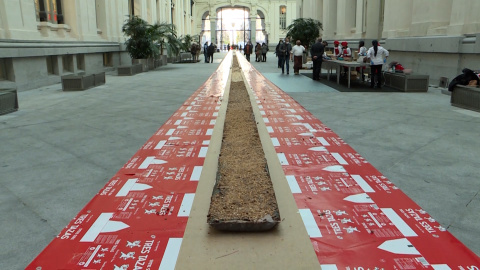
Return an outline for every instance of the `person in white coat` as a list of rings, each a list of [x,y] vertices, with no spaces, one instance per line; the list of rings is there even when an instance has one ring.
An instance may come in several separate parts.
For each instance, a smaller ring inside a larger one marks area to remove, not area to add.
[[[369,48],[367,52],[367,56],[370,60],[371,72],[371,88],[381,88],[381,72],[383,64],[386,63],[386,59],[388,58],[389,54],[388,50],[379,45],[378,40],[372,40],[372,47]]]
[[[291,59],[294,63],[294,74],[297,75],[299,74],[299,71],[302,67],[303,63],[302,58],[303,60],[303,54],[305,51],[305,47],[301,45],[301,41],[297,39],[296,44],[296,45],[292,47],[292,50],[290,55]]]

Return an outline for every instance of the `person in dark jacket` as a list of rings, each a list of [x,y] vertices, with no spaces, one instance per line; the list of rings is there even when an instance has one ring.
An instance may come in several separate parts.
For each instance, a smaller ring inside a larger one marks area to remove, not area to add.
[[[207,64],[208,62],[213,63],[213,56],[215,51],[215,47],[213,43],[210,43],[209,47],[208,45],[208,59]]]
[[[263,43],[262,46],[262,62],[266,62],[266,56],[269,49],[267,45],[265,44],[267,43]]]
[[[209,60],[208,49],[208,42],[205,42],[203,46],[203,51],[205,59],[205,63],[206,63],[210,62],[207,60]]]
[[[478,85],[480,81],[479,80],[479,75],[477,74],[473,71],[467,68],[462,69],[462,74],[459,75],[454,78],[450,83],[448,87],[448,91],[452,92],[456,85],[468,85],[471,81],[476,80],[477,82],[476,84]]]
[[[279,59],[279,65],[282,69],[282,74],[284,74],[285,63],[285,59],[287,54],[287,47],[285,43],[281,40],[278,47],[277,54],[277,55]]]
[[[318,38],[315,43],[316,44],[312,45],[310,53],[311,53],[313,64],[313,75],[312,79],[315,80],[320,80],[321,69],[322,61],[322,57],[324,53],[325,48],[323,44],[322,43],[322,38]]]
[[[289,62],[291,55],[292,46],[290,42],[289,43],[289,38],[286,38],[285,41],[286,51],[285,60],[284,60],[286,68],[287,74],[289,74]]]
[[[244,50],[244,55],[245,55],[247,60],[248,60],[249,63],[250,61],[250,56],[252,53],[254,49],[254,48],[250,41],[247,41],[249,42],[245,45]]]
[[[280,38],[279,42],[276,47],[275,52],[276,56],[278,59],[278,68],[281,68],[280,62],[281,60],[279,56],[279,47],[282,42],[283,42]]]

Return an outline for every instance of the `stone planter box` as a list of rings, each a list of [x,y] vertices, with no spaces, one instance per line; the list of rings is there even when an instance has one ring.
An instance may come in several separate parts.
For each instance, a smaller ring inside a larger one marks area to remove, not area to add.
[[[142,65],[140,64],[134,64],[130,66],[120,66],[117,68],[117,72],[119,76],[130,76],[135,75],[142,72],[143,70]]]
[[[148,72],[149,68],[149,59],[133,59],[133,64],[141,64],[142,68],[142,72]]]
[[[93,74],[94,76],[94,86],[104,85],[106,82],[105,72],[101,72]]]
[[[385,81],[385,85],[405,92],[427,92],[429,84],[429,75],[421,75],[411,74],[399,73],[385,72],[384,75]]]
[[[183,52],[185,53],[180,53],[180,62],[184,63],[185,62],[193,62],[192,54],[189,52]]]
[[[0,115],[7,114],[18,110],[19,106],[18,105],[18,101],[17,90],[15,89],[0,89]]]
[[[147,58],[148,70],[154,70],[156,68],[155,61],[156,63],[156,59],[154,58],[149,58],[148,60]]]
[[[451,105],[454,106],[475,111],[480,112],[480,88],[460,85],[457,85],[453,90],[451,94]]]
[[[162,64],[162,66],[167,65],[168,61],[167,60],[167,56],[165,55],[161,55],[160,57]]]
[[[95,75],[93,74],[89,74],[87,75],[66,75],[61,77],[63,91],[79,91],[88,89],[95,86]]]

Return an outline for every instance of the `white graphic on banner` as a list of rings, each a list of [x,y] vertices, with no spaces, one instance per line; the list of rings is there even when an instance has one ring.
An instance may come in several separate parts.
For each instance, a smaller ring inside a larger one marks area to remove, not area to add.
[[[156,209],[153,209],[149,210],[145,209],[145,214],[149,214],[148,215],[152,214],[156,214]]]
[[[302,192],[294,175],[287,175],[286,177],[287,181],[292,193],[294,194],[298,193],[302,193]]]
[[[271,138],[271,140],[273,144],[273,146],[280,146],[280,142],[279,142],[278,138]]]
[[[353,227],[351,226],[343,229],[347,231],[347,233],[360,232],[356,227]]]
[[[191,214],[190,213],[192,207],[195,194],[193,193],[186,193],[182,201],[178,214],[179,217],[187,217]]]
[[[375,192],[373,188],[359,175],[351,175],[351,176],[357,183],[365,192]]]
[[[324,270],[338,270],[337,266],[333,264],[328,264],[326,265],[321,265],[321,269]]]
[[[394,209],[390,208],[381,208],[382,211],[405,237],[409,237],[418,236],[403,219],[396,213]]]
[[[122,252],[121,253],[120,259],[125,259],[123,260],[131,259],[135,259],[134,254],[135,256],[135,252],[129,252],[126,254]]]
[[[320,237],[322,237],[321,231],[320,231],[313,215],[310,209],[299,209],[299,212],[308,234],[311,238]]]
[[[127,245],[126,246],[130,248],[137,247],[141,247],[140,245],[141,241],[138,240],[133,242],[127,241]]]
[[[340,165],[332,165],[334,166],[329,166],[322,169],[322,170],[332,172],[346,172],[346,171],[344,167]]]
[[[325,138],[321,137],[317,137],[317,140],[324,146],[330,146],[330,145],[326,140]]]
[[[114,213],[102,213],[100,215],[80,241],[81,242],[93,242],[97,238],[100,233],[106,233],[119,231],[125,229],[129,227],[128,225],[122,222],[118,221],[110,221],[110,218],[112,218]]]
[[[147,166],[154,165],[159,165],[167,163],[167,161],[161,160],[156,160],[154,156],[150,156],[146,158],[139,167],[139,169],[145,169],[149,167]]]
[[[348,165],[348,162],[338,153],[331,153],[334,158],[341,164],[344,165]]]
[[[167,246],[163,257],[160,265],[159,270],[174,270],[179,253],[182,241],[182,238],[170,238],[167,244]]]
[[[347,196],[348,197],[344,198],[345,201],[349,201],[355,203],[374,203],[374,201],[365,193],[361,193],[359,194]]]
[[[433,264],[431,265],[434,270],[452,270],[448,265],[444,264]],[[476,268],[471,267],[467,267],[468,270],[479,270],[479,268],[475,267]]]
[[[400,238],[402,239],[388,240],[381,244],[378,248],[386,251],[392,253],[396,254],[415,255],[420,255],[420,254],[416,248],[405,238]]]
[[[304,126],[308,131],[312,132],[316,132],[318,130],[313,129],[313,128],[310,124],[306,123],[294,123],[291,125],[295,125],[299,126],[297,125]]]
[[[325,147],[321,146],[317,147],[312,147],[307,150],[313,151],[322,152],[328,152],[328,151]]]
[[[115,265],[114,266],[114,270],[128,270],[129,265],[127,264],[125,265],[123,265],[119,267]]]
[[[135,183],[139,180],[137,179],[130,179],[126,181],[126,182],[116,195],[116,197],[122,197],[127,196],[130,191],[141,191],[146,190],[152,188],[152,186],[144,184],[139,183]]]

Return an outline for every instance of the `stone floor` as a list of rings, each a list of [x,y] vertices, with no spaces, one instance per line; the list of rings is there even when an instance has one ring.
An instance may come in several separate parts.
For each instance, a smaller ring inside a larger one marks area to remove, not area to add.
[[[214,55],[215,63],[169,64],[156,70],[131,77],[118,77],[115,73],[107,74],[107,84],[81,92],[63,92],[59,84],[18,93],[20,110],[0,117],[0,237],[0,269],[24,269],[144,143],[214,71],[225,54],[219,53]],[[478,176],[480,144],[480,114],[450,106],[449,97],[441,93],[441,89],[432,87],[425,93],[375,92],[341,92],[305,76],[280,74],[274,54],[269,54],[266,62],[251,62],[255,67],[329,127],[459,239],[480,256],[480,180]],[[312,70],[301,70],[308,73]]]

